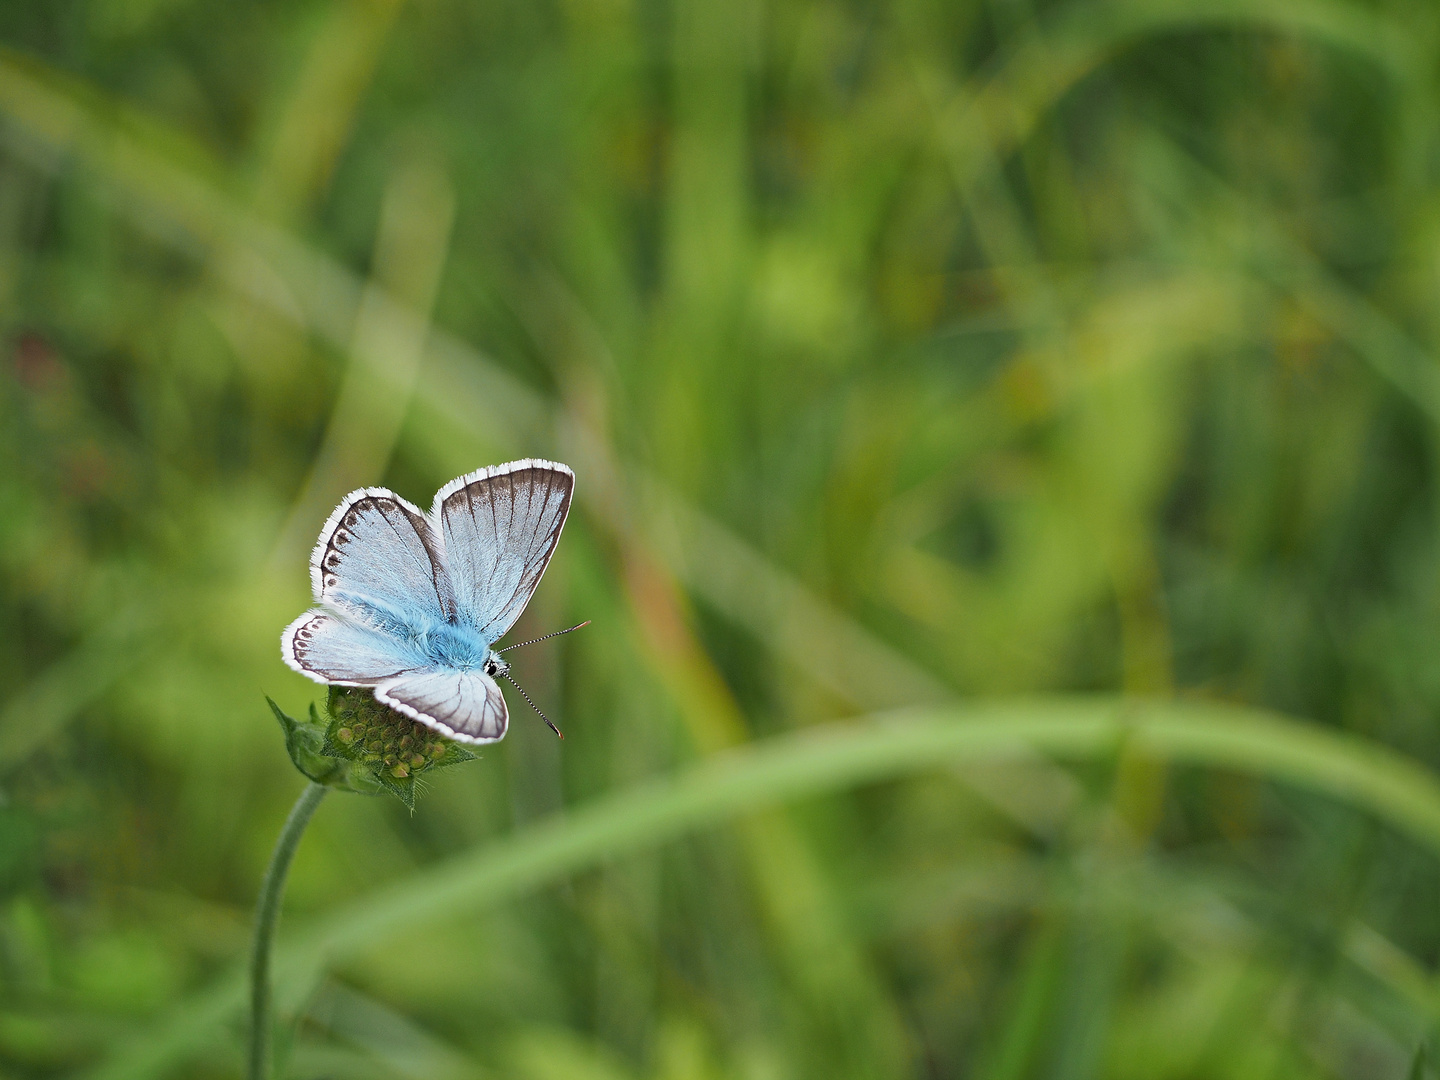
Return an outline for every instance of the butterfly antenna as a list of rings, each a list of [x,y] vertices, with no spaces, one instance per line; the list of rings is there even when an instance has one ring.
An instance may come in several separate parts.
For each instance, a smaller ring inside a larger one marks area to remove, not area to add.
[[[564,735],[533,701],[525,690],[512,678],[507,674],[503,674],[503,678],[517,689],[534,710],[558,737],[563,740]]]
[[[539,643],[554,637],[569,633],[589,625],[591,620],[587,619],[579,624],[566,629],[550,633],[538,638],[514,644],[495,651],[500,653],[524,646]]]

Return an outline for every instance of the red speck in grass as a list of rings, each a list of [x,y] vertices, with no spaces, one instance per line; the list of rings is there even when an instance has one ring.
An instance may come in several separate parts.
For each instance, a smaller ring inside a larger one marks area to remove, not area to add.
[[[20,383],[29,389],[38,393],[47,393],[58,389],[67,374],[64,362],[58,353],[43,336],[34,332],[27,332],[20,335],[15,343],[13,358],[15,374]]]
[[[102,448],[94,442],[85,442],[75,448],[66,463],[64,488],[69,495],[85,498],[97,495],[107,487],[110,479],[110,468]]]

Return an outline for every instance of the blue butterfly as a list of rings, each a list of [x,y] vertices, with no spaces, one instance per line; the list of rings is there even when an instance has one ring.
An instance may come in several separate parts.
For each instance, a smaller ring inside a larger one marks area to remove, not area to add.
[[[508,709],[496,679],[507,676],[510,667],[491,646],[511,628],[534,592],[557,545],[573,497],[574,473],[564,464],[526,458],[463,475],[438,490],[429,515],[385,488],[365,488],[348,494],[325,523],[311,558],[312,590],[318,605],[290,624],[282,634],[282,654],[288,666],[319,683],[373,687],[377,701],[453,739],[473,744],[500,740],[508,729]]]

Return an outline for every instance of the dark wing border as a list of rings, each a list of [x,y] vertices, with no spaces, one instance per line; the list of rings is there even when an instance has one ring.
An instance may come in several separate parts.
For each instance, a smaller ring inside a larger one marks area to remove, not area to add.
[[[535,592],[557,547],[573,501],[575,474],[567,465],[545,459],[526,458],[494,466],[490,466],[458,477],[445,485],[436,493],[429,516],[433,533],[444,551],[445,542],[442,512],[445,501],[455,494],[476,484],[521,472],[533,470],[552,473],[562,477],[565,485],[564,499],[558,523],[540,560],[528,568],[511,600],[527,587],[525,581],[529,581],[527,600]],[[508,624],[497,636],[497,640],[512,627],[519,613]],[[449,560],[446,552],[445,560],[448,573]]]
[[[344,624],[347,620],[344,614],[332,610],[308,610],[286,627],[281,636],[282,658],[289,668],[322,685],[371,686],[414,672],[414,668],[405,668],[375,676],[356,679],[339,679],[329,678],[316,669],[306,666],[304,659],[304,650],[300,643],[306,640],[301,634],[315,632],[317,622],[323,619]]]
[[[422,711],[402,700],[390,696],[389,691],[394,685],[405,681],[403,677],[390,679],[375,686],[374,693],[377,701],[389,708],[397,711],[455,741],[475,745],[484,745],[500,741],[508,731],[508,705],[498,684],[488,676],[478,672],[455,672],[455,674],[475,678],[483,689],[487,705],[497,708],[500,721],[500,733],[492,738],[473,736],[457,730],[438,718]]]
[[[442,614],[447,618],[454,617],[455,602],[443,553],[443,541],[433,526],[431,518],[408,500],[383,487],[368,487],[353,491],[346,495],[324,523],[310,557],[310,571],[313,599],[318,603],[330,603],[324,595],[327,585],[325,560],[332,550],[338,551],[337,536],[344,526],[344,518],[356,505],[369,499],[394,502],[410,520],[431,564],[431,574]]]

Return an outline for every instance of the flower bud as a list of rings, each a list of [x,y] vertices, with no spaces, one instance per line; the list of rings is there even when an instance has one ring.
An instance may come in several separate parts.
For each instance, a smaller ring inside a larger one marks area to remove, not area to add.
[[[459,744],[443,738],[427,727],[381,704],[368,689],[330,686],[327,704],[330,720],[325,741],[326,752],[366,770],[376,783],[393,793],[413,809],[416,779],[429,771],[472,759],[477,756]]]
[[[413,810],[417,777],[425,772],[475,758],[477,754],[377,702],[368,689],[331,686],[327,702],[328,719],[323,719],[312,703],[308,721],[292,719],[266,698],[285,734],[287,752],[297,769],[314,782],[371,795],[388,790]]]

